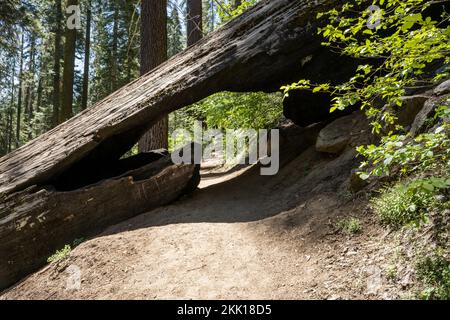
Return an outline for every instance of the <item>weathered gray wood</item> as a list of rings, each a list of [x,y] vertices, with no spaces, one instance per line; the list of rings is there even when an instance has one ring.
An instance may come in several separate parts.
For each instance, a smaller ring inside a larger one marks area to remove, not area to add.
[[[154,121],[164,114],[190,104],[218,91],[228,90],[236,91],[276,90],[281,85],[299,77],[308,77],[308,72],[317,72],[314,68],[310,70],[302,66],[302,59],[307,56],[309,63],[314,63],[316,53],[324,49],[320,46],[321,39],[316,33],[317,22],[316,13],[340,2],[336,0],[265,0],[187,50],[135,81],[119,90],[92,107],[8,155],[0,160],[0,195],[5,195],[22,190],[33,185],[46,185],[66,172],[75,168],[78,173],[84,168],[100,169],[105,162],[116,160],[132,146]],[[325,60],[319,62],[324,70],[328,67]]]
[[[199,179],[199,165],[173,165],[169,155],[154,162],[133,170],[114,178],[107,179],[85,188],[67,192],[61,192],[45,188],[30,187],[26,190],[6,196],[0,206],[0,290],[16,282],[26,275],[43,265],[52,253],[70,243],[77,238],[90,236],[108,226],[176,200],[181,195],[198,185]]]

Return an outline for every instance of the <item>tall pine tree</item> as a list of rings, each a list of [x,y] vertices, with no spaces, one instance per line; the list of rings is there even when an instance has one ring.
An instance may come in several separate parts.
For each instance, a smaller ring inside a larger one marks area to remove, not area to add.
[[[141,5],[141,74],[145,74],[160,64],[167,60],[167,0],[142,0]],[[168,149],[168,116],[166,115],[153,125],[145,135],[139,140],[139,151],[144,152],[163,148]]]
[[[194,44],[200,40],[203,36],[203,30],[202,25],[203,21],[202,16],[202,0],[187,0],[187,45],[190,46]]]

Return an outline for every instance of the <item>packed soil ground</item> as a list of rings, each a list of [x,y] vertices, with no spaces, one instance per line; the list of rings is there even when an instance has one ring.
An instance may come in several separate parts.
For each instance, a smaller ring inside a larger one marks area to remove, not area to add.
[[[388,274],[398,251],[398,242],[390,232],[380,226],[367,207],[367,195],[363,192],[355,195],[348,191],[349,174],[355,163],[355,152],[350,147],[342,155],[334,157],[321,155],[311,147],[281,169],[277,176],[260,176],[258,167],[244,167],[229,171],[207,168],[202,170],[203,180],[198,190],[174,203],[111,227],[101,234],[84,242],[73,250],[67,259],[49,265],[3,293],[0,299],[313,299],[384,299],[408,297],[408,279],[400,283],[391,281]],[[363,228],[358,235],[346,235],[335,226],[340,219],[351,216],[360,219]],[[78,289],[70,286],[74,266],[81,271],[81,285]]]

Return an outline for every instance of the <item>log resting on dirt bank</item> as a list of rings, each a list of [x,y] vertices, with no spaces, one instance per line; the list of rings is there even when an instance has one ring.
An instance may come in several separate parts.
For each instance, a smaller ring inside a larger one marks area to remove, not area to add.
[[[336,0],[283,0],[271,1],[267,0],[261,2],[244,14],[202,40],[192,47],[106,98],[94,106],[8,155],[0,160],[0,195],[5,195],[36,185],[41,186],[51,184],[62,176],[77,172],[96,171],[106,163],[118,159],[136,143],[144,132],[163,115],[188,105],[219,91],[275,91],[282,85],[317,72],[318,68],[328,69],[328,61],[322,61],[318,53],[324,50],[317,32],[318,22],[316,18],[317,13],[328,9],[341,2]],[[304,58],[318,67],[305,69],[301,66]]]
[[[43,265],[52,253],[78,238],[92,235],[106,227],[174,201],[180,196],[196,188],[200,180],[199,165],[174,165],[169,155],[148,153],[126,160],[122,160],[113,166],[114,170],[102,170],[106,174],[119,174],[115,177],[105,179],[98,183],[72,191],[56,191],[50,187],[40,189],[35,187],[5,197],[0,205],[0,289],[5,288]],[[126,170],[132,169],[120,175],[119,170]]]

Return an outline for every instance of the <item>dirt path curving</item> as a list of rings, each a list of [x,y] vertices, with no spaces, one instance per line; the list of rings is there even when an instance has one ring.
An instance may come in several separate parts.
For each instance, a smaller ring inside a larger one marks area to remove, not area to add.
[[[355,161],[355,153],[350,149],[337,158],[324,157],[311,148],[283,168],[276,177],[261,177],[256,167],[228,172],[204,171],[201,189],[171,205],[150,212],[110,228],[100,235],[78,246],[66,260],[48,266],[1,295],[0,299],[259,299],[328,299],[351,298],[396,298],[402,295],[395,286],[390,284],[384,274],[395,248],[385,231],[373,223],[371,216],[364,212],[365,198],[351,196],[347,191],[349,173]],[[351,215],[360,218],[363,225],[363,234],[356,236],[346,236],[336,232],[335,224],[338,218]],[[79,289],[68,289],[67,284],[74,266],[81,272],[81,285]]]

